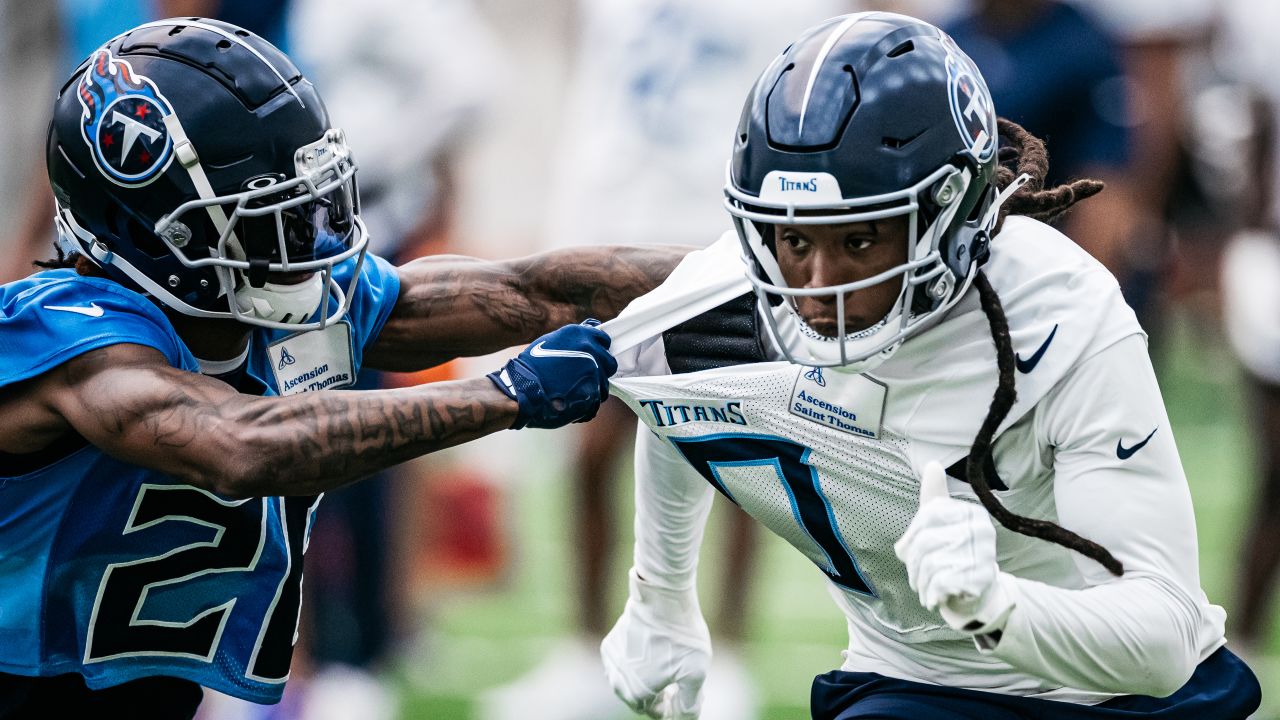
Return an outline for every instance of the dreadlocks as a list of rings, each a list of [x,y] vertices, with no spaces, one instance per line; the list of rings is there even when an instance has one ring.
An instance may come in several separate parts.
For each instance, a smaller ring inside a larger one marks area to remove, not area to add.
[[[43,269],[57,269],[76,268],[79,255],[75,253],[67,254],[59,243],[54,243],[54,249],[56,253],[56,257],[44,260],[40,260],[32,261],[32,266]]]
[[[1016,401],[1015,376],[1015,357],[1007,320],[998,296],[983,272],[978,271],[974,280],[983,312],[987,316],[997,355],[998,384],[987,414],[972,444],[966,468],[968,481],[989,514],[1009,530],[1048,541],[1078,552],[1098,562],[1114,575],[1123,575],[1123,566],[1107,549],[1051,521],[1028,518],[1013,513],[1003,506],[992,491],[986,468],[994,466],[991,456],[995,433]],[[1048,170],[1048,155],[1043,142],[1014,122],[1001,118],[997,121],[999,132],[1009,143],[1001,150],[1001,162],[996,179],[997,187],[1006,187],[1024,172],[1031,179],[1009,197],[1000,209],[993,235],[999,233],[1008,214],[1024,215],[1047,222],[1057,218],[1073,204],[1101,191],[1104,183],[1091,179],[1081,179],[1046,190],[1043,182]]]
[[[1018,124],[1004,118],[997,118],[998,133],[1006,142],[1001,144],[1000,163],[997,169],[996,183],[999,188],[1005,188],[1023,173],[1031,178],[1000,207],[998,219],[992,234],[998,234],[1008,214],[1024,215],[1045,222],[1053,222],[1075,203],[1097,194],[1104,188],[1104,183],[1094,179],[1079,179],[1048,190],[1043,189],[1048,170],[1048,154],[1043,142]]]

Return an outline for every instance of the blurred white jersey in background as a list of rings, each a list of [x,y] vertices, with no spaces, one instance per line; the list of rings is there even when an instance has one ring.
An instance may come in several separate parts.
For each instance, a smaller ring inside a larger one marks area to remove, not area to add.
[[[549,245],[670,242],[706,245],[732,227],[722,203],[725,168],[743,101],[760,71],[804,29],[824,19],[857,9],[857,3],[828,0],[794,0],[787,3],[733,0],[596,0],[579,4],[581,32],[552,168],[552,189],[547,227]]]

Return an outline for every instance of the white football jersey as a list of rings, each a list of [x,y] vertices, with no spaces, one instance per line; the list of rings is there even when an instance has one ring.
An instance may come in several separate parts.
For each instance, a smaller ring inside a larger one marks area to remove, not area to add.
[[[1161,686],[1144,678],[1144,663],[1167,663],[1180,656],[1191,667],[1223,644],[1223,610],[1208,603],[1199,587],[1194,523],[1184,475],[1147,355],[1144,335],[1110,275],[1070,241],[1041,223],[1009,218],[984,269],[1004,303],[1017,356],[1017,401],[995,442],[996,494],[1013,513],[1052,520],[1104,545],[1126,565],[1126,575],[1118,581],[1095,562],[1053,544],[997,528],[999,568],[1019,579],[1018,607],[994,651],[985,650],[922,607],[893,548],[918,510],[919,470],[932,459],[949,468],[951,495],[978,502],[960,470],[996,387],[995,351],[986,320],[973,291],[940,324],[909,340],[879,368],[864,375],[767,361],[671,375],[660,336],[619,355],[622,369],[613,389],[642,419],[637,461],[637,566],[646,577],[669,578],[692,572],[690,516],[672,510],[671,496],[701,504],[709,486],[737,504],[798,549],[825,574],[848,621],[850,636],[844,669],[975,689],[1090,703],[1121,693],[1148,694]],[[685,288],[663,286],[654,295],[687,293]]]

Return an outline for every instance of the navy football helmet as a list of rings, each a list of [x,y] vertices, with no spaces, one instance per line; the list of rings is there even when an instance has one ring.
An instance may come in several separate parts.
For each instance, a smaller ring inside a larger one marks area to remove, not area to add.
[[[56,222],[63,244],[99,264],[111,278],[150,295],[167,306],[190,316],[228,318],[274,328],[302,329],[322,327],[339,319],[347,310],[358,272],[344,289],[333,277],[334,266],[354,258],[361,263],[368,241],[358,214],[356,167],[341,131],[330,127],[327,112],[314,88],[284,54],[262,38],[233,25],[209,19],[183,18],[146,23],[113,39],[88,58],[63,86],[56,101],[47,144],[48,170],[57,205]]]
[[[943,31],[925,22],[893,13],[871,12],[836,17],[808,30],[767,68],[747,97],[736,137],[725,190],[727,208],[734,218],[761,309],[776,343],[790,361],[811,366],[845,366],[857,371],[869,369],[891,355],[907,336],[922,329],[957,302],[971,283],[977,266],[986,259],[989,237],[1002,198],[994,186],[997,163],[997,125],[990,94],[976,66]],[[788,288],[775,258],[774,224],[836,224],[874,220],[905,215],[909,230],[906,262],[881,275],[841,285],[817,288]],[[797,296],[836,296],[837,326],[844,329],[844,295],[885,281],[902,284],[892,312],[872,328],[838,337],[823,336],[806,324],[793,305]]]

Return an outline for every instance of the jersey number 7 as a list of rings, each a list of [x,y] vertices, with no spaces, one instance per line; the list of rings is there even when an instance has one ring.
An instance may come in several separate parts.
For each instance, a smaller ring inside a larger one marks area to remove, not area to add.
[[[788,499],[793,519],[825,556],[825,562],[815,562],[832,581],[844,588],[875,597],[875,592],[860,570],[855,559],[842,538],[830,502],[822,490],[817,470],[809,462],[811,449],[777,436],[741,434],[717,434],[698,437],[669,437],[678,451],[710,484],[736,504],[740,504],[722,478],[722,471],[732,468],[757,467],[772,468]]]

